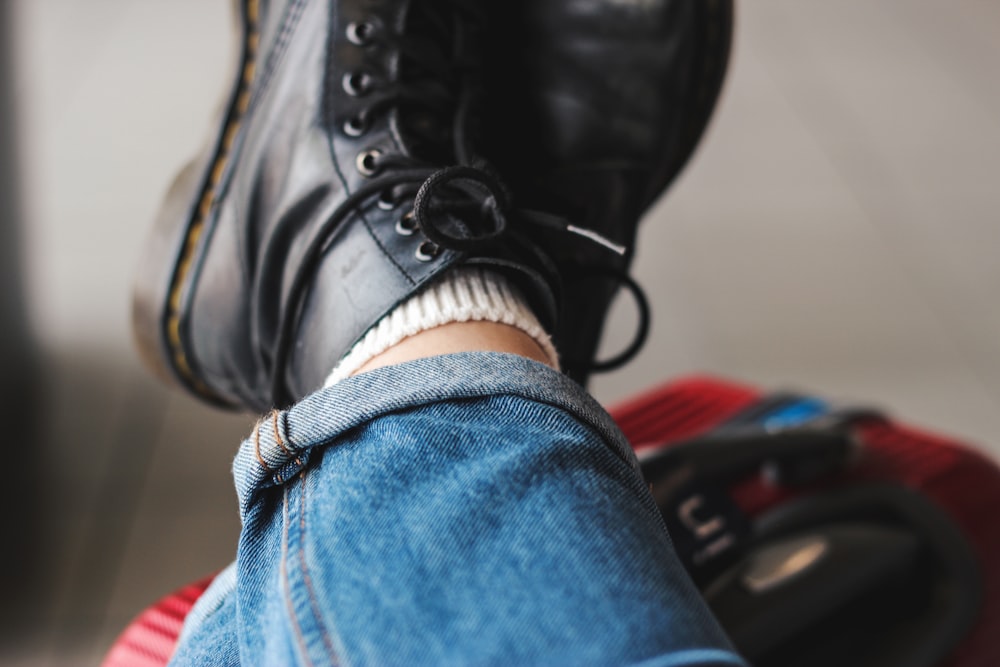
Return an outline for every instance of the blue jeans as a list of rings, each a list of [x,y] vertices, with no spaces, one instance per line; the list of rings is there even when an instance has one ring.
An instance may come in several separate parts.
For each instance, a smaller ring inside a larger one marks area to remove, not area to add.
[[[309,396],[289,410],[265,417],[242,445],[234,464],[243,528],[235,563],[218,577],[189,616],[173,665],[326,665],[336,663],[382,665],[450,664],[743,665],[676,559],[668,536],[627,442],[605,411],[580,386],[545,366],[520,357],[494,353],[464,353],[420,360],[359,375]]]

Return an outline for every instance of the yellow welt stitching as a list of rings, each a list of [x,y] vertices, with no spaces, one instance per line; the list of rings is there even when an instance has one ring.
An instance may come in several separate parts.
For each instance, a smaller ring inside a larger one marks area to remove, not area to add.
[[[168,311],[165,318],[167,339],[176,369],[186,382],[199,393],[212,397],[213,393],[194,373],[189,364],[180,333],[180,311],[183,286],[193,263],[193,256],[204,225],[215,198],[215,189],[219,184],[243,116],[249,107],[250,99],[249,89],[256,71],[256,54],[259,44],[259,0],[246,0],[245,9],[247,23],[244,47],[244,62],[234,105],[230,112],[230,118],[224,130],[219,151],[215,158],[209,177],[209,183],[202,195],[192,221],[187,231],[185,241],[172,284],[168,292]]]
[[[223,171],[226,165],[226,161],[221,159],[217,160],[211,172],[209,181],[210,185],[210,188],[215,189],[221,181]]]
[[[222,149],[227,152],[229,151],[233,144],[240,125],[241,124],[233,122],[228,126],[223,137],[222,145]],[[208,200],[209,206],[211,202],[210,197]]]
[[[179,344],[180,339],[179,332],[179,320],[174,317],[170,317],[167,324],[168,336],[169,339],[172,344]],[[184,353],[180,353],[182,357]]]
[[[236,105],[237,110],[241,114],[245,113],[249,106],[250,99],[250,95],[248,90],[244,90],[239,94]]]

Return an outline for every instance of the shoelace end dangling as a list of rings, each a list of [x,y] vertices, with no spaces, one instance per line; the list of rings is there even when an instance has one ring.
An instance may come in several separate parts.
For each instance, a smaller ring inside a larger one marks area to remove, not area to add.
[[[565,231],[585,238],[592,241],[605,248],[621,256],[625,255],[627,251],[627,247],[616,243],[592,230],[569,224],[565,226]]]

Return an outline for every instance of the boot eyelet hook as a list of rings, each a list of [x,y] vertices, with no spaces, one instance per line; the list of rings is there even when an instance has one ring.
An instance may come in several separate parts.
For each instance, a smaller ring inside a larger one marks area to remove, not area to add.
[[[372,43],[376,29],[373,23],[366,21],[360,22],[350,22],[346,28],[346,35],[348,40],[353,44],[360,46],[366,46]]]
[[[353,97],[360,97],[365,95],[371,90],[373,82],[372,77],[368,74],[364,72],[350,72],[345,74],[342,80],[342,86],[344,91],[349,95]]]
[[[377,174],[379,170],[378,159],[383,153],[377,149],[369,149],[358,154],[356,160],[356,168],[364,177],[371,177]]]
[[[368,123],[364,115],[359,115],[350,118],[343,123],[343,130],[346,135],[352,137],[361,137],[368,129]]]
[[[425,263],[433,260],[440,254],[441,250],[440,246],[430,241],[423,241],[414,253],[417,260]]]
[[[401,236],[412,236],[418,228],[413,211],[411,210],[405,214],[396,222],[395,231]]]

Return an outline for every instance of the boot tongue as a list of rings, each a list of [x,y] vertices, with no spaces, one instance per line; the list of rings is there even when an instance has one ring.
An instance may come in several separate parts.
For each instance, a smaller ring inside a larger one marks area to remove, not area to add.
[[[452,119],[441,113],[436,113],[418,104],[401,104],[396,112],[396,123],[397,135],[401,141],[401,149],[406,155],[427,163],[437,165],[453,164],[457,161],[452,147],[453,143]]]
[[[470,43],[471,27],[448,2],[424,1],[410,4],[405,20],[405,40],[399,60],[399,82],[404,91],[394,114],[395,128],[403,150],[407,155],[434,165],[450,165],[461,161],[462,155],[456,155],[456,133],[462,116],[467,114],[463,108],[469,96],[463,68],[469,57],[467,50]]]

